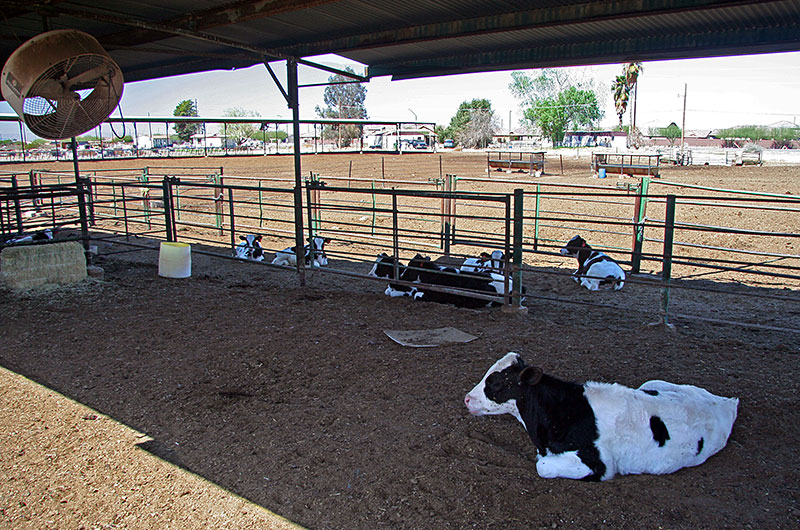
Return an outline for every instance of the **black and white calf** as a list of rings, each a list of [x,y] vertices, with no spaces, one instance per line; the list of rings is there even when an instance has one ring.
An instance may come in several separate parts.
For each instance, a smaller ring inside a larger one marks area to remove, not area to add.
[[[324,249],[325,244],[330,242],[330,238],[315,237],[309,239],[309,244],[304,246],[304,255],[305,263],[313,267],[320,267],[329,265]],[[297,263],[296,247],[290,247],[277,252],[271,264],[280,265],[295,267]]]
[[[442,267],[432,262],[430,258],[417,255],[409,263],[401,279],[411,282],[481,292],[491,295],[500,296],[505,295],[505,287],[502,275],[485,272],[463,272],[458,269],[447,267]],[[416,300],[431,301],[456,305],[460,307],[477,308],[502,305],[497,301],[492,301],[460,294],[437,291],[420,286],[413,295]]]
[[[242,235],[238,237],[243,241],[237,245],[234,250],[234,256],[237,258],[258,261],[263,261],[265,256],[261,245],[262,237],[263,236],[251,234],[246,236]]]
[[[54,238],[55,230],[48,228],[23,236],[18,236],[5,241],[5,244],[9,244],[26,243],[44,241],[52,240]]]
[[[576,258],[579,265],[578,269],[573,273],[573,279],[589,290],[597,290],[602,287],[617,290],[622,289],[626,277],[624,272],[617,262],[605,254],[590,247],[582,237],[576,235],[559,251],[562,255]]]
[[[517,353],[511,352],[495,363],[476,386],[465,396],[466,407],[472,415],[511,414],[522,423],[538,451],[537,472],[543,478],[566,478],[590,480],[607,480],[618,474],[667,474],[682,468],[701,464],[725,446],[737,415],[738,399],[716,396],[703,389],[689,385],[678,385],[659,380],[649,381],[635,389],[616,384],[593,382],[580,384],[563,381],[542,373],[540,368],[527,366]]]
[[[461,272],[493,272],[500,275],[504,264],[504,253],[499,250],[495,250],[490,254],[486,252],[482,252],[478,258],[467,258],[460,267]]]
[[[394,271],[394,263],[396,258],[390,256],[385,253],[381,253],[370,271],[368,275],[373,277],[394,279],[401,279],[407,268],[398,262],[398,276],[395,278]],[[385,291],[386,295],[394,297],[407,296],[412,296],[416,292],[415,288],[390,282]]]

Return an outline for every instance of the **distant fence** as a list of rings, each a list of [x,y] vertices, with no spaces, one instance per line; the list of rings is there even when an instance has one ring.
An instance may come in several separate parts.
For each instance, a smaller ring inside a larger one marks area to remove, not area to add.
[[[455,263],[486,250],[501,249],[508,258],[501,271],[506,275],[533,278],[542,271],[537,262],[560,257],[558,251],[574,234],[581,234],[596,248],[614,257],[635,274],[628,280],[661,288],[664,314],[667,319],[669,295],[675,279],[709,278],[757,284],[766,279],[800,285],[800,234],[794,231],[800,211],[800,197],[686,185],[647,178],[615,187],[450,176],[428,182],[371,180],[311,175],[302,184],[304,235],[322,235],[334,239],[328,252],[333,264],[322,271],[364,277],[363,273],[336,267],[336,263],[370,262],[381,251],[407,260],[417,253],[448,258]],[[78,183],[66,184],[67,174],[39,172],[31,184],[30,173],[0,175],[0,214],[3,237],[47,227],[84,227],[129,237],[134,235],[196,243],[198,251],[230,259],[241,234],[261,233],[267,254],[295,245],[296,193],[287,179],[270,180],[224,175],[221,168],[182,168],[115,170],[84,175]],[[713,211],[714,224],[696,222],[693,214],[699,210]],[[494,191],[478,193],[467,189],[474,184]],[[635,277],[641,270],[657,277]]]

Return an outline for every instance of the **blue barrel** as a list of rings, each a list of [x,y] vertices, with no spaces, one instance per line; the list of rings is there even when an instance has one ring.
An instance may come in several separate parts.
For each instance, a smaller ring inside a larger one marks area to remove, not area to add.
[[[600,168],[599,171],[598,177],[601,179],[607,178],[606,177],[606,169],[604,168]]]

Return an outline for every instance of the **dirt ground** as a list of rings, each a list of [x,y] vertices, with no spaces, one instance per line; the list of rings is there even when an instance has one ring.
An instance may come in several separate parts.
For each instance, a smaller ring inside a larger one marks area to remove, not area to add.
[[[494,309],[470,310],[385,297],[381,283],[315,272],[301,288],[292,272],[194,255],[191,279],[168,279],[157,276],[157,251],[104,255],[106,242],[97,258],[105,277],[75,286],[16,293],[0,291],[0,349],[2,418],[0,486],[0,528],[271,528],[290,523],[271,519],[262,507],[310,529],[439,528],[797,528],[800,523],[800,477],[795,449],[800,440],[797,398],[798,333],[776,328],[800,328],[800,306],[769,297],[797,293],[797,286],[761,285],[751,288],[765,297],[738,297],[720,305],[717,293],[679,291],[677,303],[716,321],[748,319],[777,329],[720,324],[705,320],[676,318],[674,332],[655,324],[658,292],[633,283],[618,293],[584,291],[560,275],[545,275],[533,285],[526,315]],[[636,386],[651,378],[693,384],[720,395],[740,397],[739,415],[727,447],[702,465],[665,476],[625,476],[603,483],[540,479],[535,472],[535,450],[521,426],[511,416],[470,418],[461,400],[488,367],[510,350],[553,375],[574,381],[597,380]],[[800,168],[693,168],[672,170],[671,178],[736,188],[800,193]],[[407,348],[390,341],[382,331],[439,328],[447,325],[478,336],[474,342],[430,348]],[[225,160],[225,173],[291,175],[290,158]],[[406,155],[385,161],[384,170],[424,178],[438,174],[438,155]],[[350,156],[304,157],[304,170],[348,174]],[[457,155],[444,159],[444,172],[482,172],[477,156]],[[354,162],[353,173],[381,172],[380,155]],[[577,181],[591,178],[584,160],[565,161]],[[17,373],[92,409],[88,410],[21,378]],[[371,264],[350,263],[354,271],[366,272]],[[548,298],[574,298],[569,305]]]

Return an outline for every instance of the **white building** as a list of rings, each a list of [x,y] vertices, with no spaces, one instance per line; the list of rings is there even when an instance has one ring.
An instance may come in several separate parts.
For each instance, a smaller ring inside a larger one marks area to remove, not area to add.
[[[222,135],[205,135],[201,133],[192,135],[191,139],[193,148],[236,148],[236,142],[232,138]]]
[[[136,138],[136,146],[138,149],[145,150],[165,148],[171,146],[171,141],[169,137],[165,135],[141,135]]]

